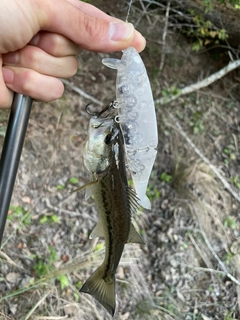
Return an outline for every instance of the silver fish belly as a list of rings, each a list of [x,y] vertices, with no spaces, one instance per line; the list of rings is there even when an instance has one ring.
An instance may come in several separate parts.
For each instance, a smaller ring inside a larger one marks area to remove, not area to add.
[[[148,209],[152,208],[150,202],[146,195],[146,191],[149,179],[157,153],[156,149],[158,142],[158,137],[157,124],[154,103],[150,84],[144,64],[139,54],[132,46],[124,50],[121,60],[109,58],[102,59],[103,64],[113,69],[117,69],[116,88],[116,97],[118,112],[118,118],[124,138],[128,165],[133,181],[136,192],[142,206]]]
[[[88,196],[92,193],[99,213],[99,221],[97,225],[90,236],[91,238],[98,237],[104,237],[105,241],[105,257],[103,263],[94,272],[83,285],[80,291],[90,294],[100,302],[112,316],[114,315],[116,304],[115,279],[115,275],[124,247],[127,242],[133,242],[142,243],[142,240],[131,223],[131,214],[136,211],[138,206],[136,195],[128,186],[125,167],[123,143],[120,130],[118,128],[113,118],[101,119],[93,116],[90,121],[89,130],[89,138],[86,145],[84,153],[84,162],[86,167],[90,173],[93,181],[86,186]]]

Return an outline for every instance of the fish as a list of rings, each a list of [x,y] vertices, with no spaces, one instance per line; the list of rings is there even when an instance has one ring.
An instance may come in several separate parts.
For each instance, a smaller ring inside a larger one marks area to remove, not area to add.
[[[158,136],[157,123],[153,97],[149,80],[145,66],[139,54],[135,48],[129,47],[123,51],[122,60],[111,58],[103,58],[102,63],[106,66],[113,69],[117,69],[116,86],[116,101],[115,106],[118,110],[117,122],[119,122],[121,130],[123,134],[125,148],[128,166],[139,201],[140,205],[147,209],[151,209],[151,204],[146,194],[149,179],[157,153]]]
[[[87,199],[91,195],[93,195],[99,214],[99,220],[96,226],[90,235],[90,238],[103,237],[105,241],[105,257],[102,263],[85,282],[79,292],[88,293],[101,303],[104,308],[113,316],[116,309],[116,285],[115,274],[123,252],[125,244],[130,242],[143,244],[143,240],[135,229],[131,221],[131,216],[135,213],[139,206],[137,197],[135,191],[128,186],[128,182],[126,174],[125,159],[122,134],[118,124],[115,122],[114,117],[109,117],[103,118],[96,115],[91,117],[89,124],[89,136],[85,146],[83,157],[85,166],[89,172],[92,180],[82,188],[86,188]]]

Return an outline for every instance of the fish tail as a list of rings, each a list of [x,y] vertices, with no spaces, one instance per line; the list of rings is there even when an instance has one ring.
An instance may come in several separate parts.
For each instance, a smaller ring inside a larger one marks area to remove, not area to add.
[[[94,272],[87,280],[83,285],[80,290],[80,292],[88,293],[101,303],[105,309],[109,312],[111,316],[113,316],[115,312],[116,304],[115,283],[115,275],[113,275],[113,277],[110,281],[106,282],[103,277],[102,275],[104,274],[101,265],[99,268],[94,271]]]

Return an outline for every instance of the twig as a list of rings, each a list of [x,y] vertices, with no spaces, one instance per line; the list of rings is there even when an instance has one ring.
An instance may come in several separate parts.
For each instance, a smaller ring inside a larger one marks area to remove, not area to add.
[[[228,182],[220,173],[216,167],[212,164],[208,158],[204,156],[204,155],[197,147],[193,142],[187,135],[184,131],[180,124],[174,116],[169,112],[167,112],[169,116],[170,116],[174,123],[177,127],[180,134],[184,137],[187,142],[198,155],[210,168],[221,182],[223,184],[224,188],[228,190],[235,199],[240,203],[240,195],[236,193]]]
[[[214,273],[224,275],[225,275],[225,272],[220,270],[216,270],[211,268],[207,268],[195,266],[183,263],[181,263],[181,267],[182,266],[192,269],[193,269],[197,271],[200,271]]]
[[[51,291],[48,292],[37,302],[33,308],[29,311],[24,319],[24,320],[28,320],[34,312],[41,304],[48,296],[49,295]]]
[[[6,262],[15,267],[25,272],[26,273],[27,271],[29,275],[31,273],[29,272],[23,268],[19,266],[6,254],[2,251],[0,249],[0,257],[4,258],[6,261]]]
[[[214,250],[208,239],[208,238],[200,223],[199,224],[201,231],[201,233],[208,248],[214,257],[217,261],[219,265],[227,277],[233,281],[231,282],[233,282],[239,286],[240,286],[240,282],[232,275],[229,272],[224,264],[218,256],[216,252]],[[192,206],[193,210],[195,213],[199,221],[199,219],[198,212],[194,206]]]
[[[85,98],[89,100],[90,100],[96,104],[101,105],[99,106],[103,106],[103,103],[97,99],[96,99],[79,88],[73,85],[69,82],[67,80],[61,79],[61,80],[64,84],[68,86],[74,91]]]
[[[212,269],[212,265],[209,259],[206,254],[206,252],[202,251],[196,242],[194,238],[190,233],[189,235],[188,235],[193,244],[195,248],[198,252],[200,256],[208,268],[210,268],[211,267]]]
[[[169,97],[163,97],[156,100],[155,101],[156,104],[160,104],[163,105],[173,101],[180,97],[180,96],[194,92],[202,88],[206,87],[212,83],[220,79],[228,73],[233,70],[239,67],[240,65],[240,59],[233,62],[231,62],[226,66],[220,70],[208,77],[203,80],[196,83],[190,85],[180,90],[178,94],[174,95],[170,95]]]
[[[146,15],[146,17],[150,25],[151,25],[151,21],[149,15],[147,13],[147,7],[145,7],[145,6],[142,1],[143,0],[139,0],[140,3],[143,10],[143,15]]]
[[[69,316],[67,315],[65,316],[48,316],[50,317],[46,316],[41,316],[36,318],[36,320],[56,320],[69,319]]]
[[[1,312],[0,311],[0,316],[3,316],[5,318],[0,318],[1,319],[9,320],[13,320],[13,318],[11,318]]]
[[[169,13],[170,8],[171,4],[171,0],[169,0],[167,3],[167,5],[165,17],[165,22],[162,38],[162,49],[161,60],[159,70],[161,72],[163,68],[165,59],[165,47],[167,31],[168,27]]]

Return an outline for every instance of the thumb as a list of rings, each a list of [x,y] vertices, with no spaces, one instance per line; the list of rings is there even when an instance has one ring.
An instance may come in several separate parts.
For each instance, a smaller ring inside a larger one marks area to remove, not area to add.
[[[78,8],[68,1],[64,0],[48,0],[47,10],[39,17],[44,19],[40,20],[41,29],[52,32],[59,33],[67,37],[83,48],[92,51],[108,52],[121,50],[133,45],[139,51],[143,50],[145,44],[145,40],[141,35],[141,34],[134,29],[133,25],[111,17],[105,18],[103,14],[99,15],[102,18],[96,17],[96,8],[92,6],[88,6],[87,13]],[[94,15],[89,15],[92,9]]]

